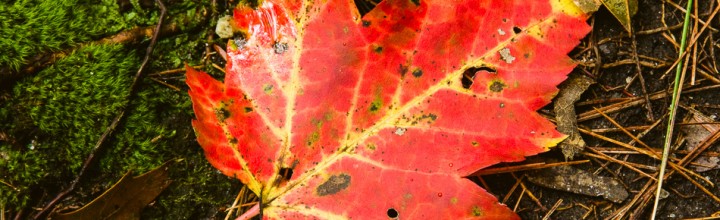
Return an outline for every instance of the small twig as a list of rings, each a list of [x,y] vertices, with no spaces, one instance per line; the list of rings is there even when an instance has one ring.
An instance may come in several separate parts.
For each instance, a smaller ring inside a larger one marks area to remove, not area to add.
[[[646,173],[633,166],[634,164],[620,160],[614,158],[604,154],[600,152],[595,151],[590,148],[588,148],[589,151],[593,151],[597,154],[586,153],[588,152],[583,152],[582,154],[586,156],[600,158],[598,159],[603,159],[617,163],[629,168],[630,169],[634,171],[643,176],[647,177],[651,179],[656,180],[653,176]]]
[[[153,77],[149,77],[149,79],[150,79],[167,87],[178,92],[179,92],[183,91],[179,88],[175,86],[158,79]]]
[[[590,162],[588,160],[582,160],[578,161],[574,161],[564,162],[553,163],[547,164],[543,162],[539,163],[525,164],[521,165],[504,167],[494,168],[483,169],[472,174],[472,175],[477,176],[494,174],[507,173],[521,171],[546,168],[558,166],[568,165],[573,165]]]
[[[71,193],[87,171],[90,166],[94,161],[96,155],[102,147],[104,142],[111,136],[120,122],[124,117],[128,106],[131,102],[127,102],[121,109],[110,125],[106,129],[105,131],[92,149],[74,180],[72,180],[69,187],[60,193],[53,199],[39,212],[32,219],[40,219],[46,216],[50,210],[52,210],[55,205],[66,196]],[[145,57],[138,70],[129,89],[128,99],[136,93],[140,83],[144,75],[144,70],[149,60],[158,38],[167,9],[161,0],[156,0],[161,10],[157,25],[155,27],[150,43],[147,47]]]
[[[630,99],[599,108],[597,108],[607,114],[616,112],[623,109],[639,105],[645,102],[644,98],[640,97],[630,98]],[[592,119],[597,118],[602,116],[594,110],[589,111],[578,114],[578,122],[586,121]],[[720,88],[720,85],[711,85],[707,86],[693,89],[683,90],[681,94],[703,91],[710,89],[715,89]],[[660,91],[650,95],[650,100],[655,100],[667,97],[666,91]]]
[[[682,49],[679,54],[678,58],[670,67],[660,78],[660,79],[664,79],[671,71],[672,73],[672,68],[675,67],[682,61],[681,58],[687,55],[687,51],[684,51],[684,49]],[[697,32],[698,34],[691,39],[684,47],[688,47],[692,46],[696,43],[700,36],[709,26],[708,24],[702,22],[700,22],[704,24],[702,28]],[[720,10],[720,5],[718,5],[709,17],[708,20],[712,20],[717,14]],[[686,33],[685,31],[682,33]],[[678,47],[680,47],[679,44]],[[685,36],[687,35],[682,35]]]
[[[550,217],[558,207],[562,204],[563,200],[564,199],[558,199],[558,200],[545,215],[542,219],[542,220],[546,220],[550,219]]]
[[[515,191],[522,181],[522,179],[526,176],[521,176],[521,178],[516,180],[515,184],[511,187],[510,191],[506,194],[502,201],[503,204],[507,203],[507,202],[512,195]]]
[[[183,73],[187,71],[185,67],[181,67],[183,68],[172,69],[170,70],[166,70],[150,74],[147,75],[151,76],[157,76],[169,74]],[[203,66],[191,66],[192,68],[197,69],[203,68]]]
[[[642,74],[642,69],[640,64],[639,57],[637,51],[637,43],[636,36],[633,32],[631,35],[632,49],[632,59],[634,60],[637,73],[637,77],[639,80],[641,85],[641,89],[643,93],[643,97],[645,100],[645,106],[647,111],[648,121],[655,121],[653,113],[652,105],[650,101],[648,92],[647,92],[645,80]],[[630,85],[630,83],[627,84]]]
[[[520,185],[523,190],[531,199],[532,200],[541,208],[541,210],[545,211],[549,210],[544,206],[543,206],[539,199],[528,189],[522,181],[520,181]],[[514,174],[516,173],[509,173],[517,180],[521,179],[519,178]]]
[[[520,203],[522,200],[525,194],[525,190],[523,189],[520,194],[520,195],[513,208],[513,212],[516,212],[517,214],[517,208],[519,207]]]
[[[232,215],[235,209],[239,209],[237,205],[241,197],[244,195],[246,188],[247,187],[243,186],[236,197],[233,203],[229,209],[224,220],[229,220]]]

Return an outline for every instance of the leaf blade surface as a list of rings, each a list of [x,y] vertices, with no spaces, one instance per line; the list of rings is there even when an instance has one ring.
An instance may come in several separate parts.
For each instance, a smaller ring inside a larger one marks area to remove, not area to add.
[[[568,1],[414,1],[386,0],[361,18],[352,1],[330,1],[324,2],[264,2],[257,10],[239,6],[235,11],[235,29],[245,37],[232,40],[228,49],[229,58],[225,82],[221,83],[200,72],[188,70],[188,82],[197,118],[193,123],[208,160],[225,174],[238,178],[262,198],[264,218],[384,218],[391,209],[404,218],[454,219],[460,217],[506,218],[516,216],[492,196],[463,177],[477,170],[500,162],[517,161],[546,150],[564,138],[550,123],[534,111],[550,102],[557,91],[556,86],[575,65],[566,55],[589,30],[584,15]],[[289,180],[282,177],[283,170],[294,171]]]

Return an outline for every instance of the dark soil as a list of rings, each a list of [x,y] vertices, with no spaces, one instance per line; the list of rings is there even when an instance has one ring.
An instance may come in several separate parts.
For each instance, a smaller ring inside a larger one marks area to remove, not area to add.
[[[686,1],[672,3],[656,0],[639,0],[639,12],[632,19],[634,37],[628,35],[625,30],[606,9],[602,8],[588,21],[594,26],[592,32],[575,51],[574,57],[583,63],[572,73],[590,76],[597,82],[586,91],[576,106],[577,115],[614,103],[612,99],[636,97],[663,91],[672,91],[674,67],[668,76],[662,77],[677,58],[678,49],[668,38],[674,38],[679,46],[681,30],[677,25],[682,24],[684,12],[672,5],[686,6]],[[640,193],[649,179],[617,164],[585,156],[579,156],[574,160],[591,159],[590,163],[574,166],[599,175],[612,177],[623,182],[631,195],[620,204],[616,204],[602,198],[575,194],[537,186],[522,178],[527,190],[538,198],[539,205],[526,195],[518,202],[521,189],[516,189],[506,202],[509,207],[516,209],[523,219],[542,219],[558,201],[562,202],[549,219],[608,219],[623,206],[634,204],[633,198]],[[658,219],[678,219],[717,216],[720,209],[720,204],[677,173],[667,180],[663,188],[669,192],[669,196],[659,202]],[[670,96],[653,100],[649,103],[621,109],[608,115],[624,127],[651,125],[659,119],[664,120],[640,139],[653,148],[661,149],[664,142]],[[720,114],[720,94],[715,88],[698,92],[682,94],[679,106],[691,107],[714,119]],[[717,50],[718,32],[707,30],[699,36],[696,69],[705,64],[712,69],[712,76],[717,79],[718,75],[714,67],[718,61],[712,51]],[[508,174],[497,174],[483,177],[491,192],[503,200],[517,180]],[[652,211],[652,198],[648,204],[633,206],[622,219],[649,219]],[[643,155],[609,154],[620,160],[659,167],[660,161]],[[592,129],[617,128],[606,119],[601,117],[579,122],[579,128]],[[720,170],[698,173],[716,186],[703,185],[717,196],[720,191]],[[689,86],[692,61],[685,82],[685,91],[719,84],[697,74],[695,86]],[[710,1],[699,1],[697,14],[705,21],[718,4]],[[618,146],[588,135],[582,135],[590,148],[599,149]],[[607,137],[626,143],[633,140],[620,131],[603,133]],[[664,63],[665,67],[639,66],[633,60],[633,43],[640,60],[658,64]],[[564,159],[558,148],[551,152],[538,156],[543,161]],[[666,27],[663,23],[663,14],[665,24],[674,29],[647,34],[642,31]],[[689,113],[685,108],[678,108],[678,123]],[[630,59],[628,64],[610,67],[606,65]],[[682,137],[677,126],[673,135],[674,141]],[[717,17],[710,22],[710,27],[720,27]],[[630,131],[636,135],[648,127]],[[655,170],[642,170],[651,175],[657,175]],[[709,149],[717,152],[718,143]],[[513,174],[520,179],[524,173]],[[598,104],[583,104],[599,100]],[[552,114],[549,107],[543,113]],[[670,154],[681,159],[682,154]]]

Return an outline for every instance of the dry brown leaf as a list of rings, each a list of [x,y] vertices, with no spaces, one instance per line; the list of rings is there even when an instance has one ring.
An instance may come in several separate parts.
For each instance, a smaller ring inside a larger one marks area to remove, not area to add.
[[[631,33],[631,17],[637,13],[638,9],[638,4],[637,0],[602,0],[603,5],[610,11],[627,31]]]
[[[59,213],[52,216],[52,219],[59,220],[81,220],[104,219],[108,220],[115,219],[140,219],[140,211],[157,197],[170,183],[168,172],[168,168],[175,161],[170,161],[146,173],[136,177],[131,177],[132,171],[127,172],[117,183],[98,197],[88,204],[77,210],[67,213]]]

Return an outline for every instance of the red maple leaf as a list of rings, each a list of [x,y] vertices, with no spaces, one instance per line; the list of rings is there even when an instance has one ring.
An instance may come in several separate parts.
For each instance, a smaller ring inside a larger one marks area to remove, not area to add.
[[[442,1],[418,0],[386,0],[362,18],[352,0],[304,1],[266,1],[255,9],[240,5],[235,9],[233,27],[237,36],[229,42],[227,73],[223,84],[204,73],[188,68],[187,80],[197,119],[192,123],[209,162],[225,174],[239,179],[260,197],[263,217],[270,219],[318,218],[325,219],[380,219],[397,216],[404,219],[517,218],[515,214],[491,195],[464,177],[480,169],[500,162],[517,161],[546,150],[565,138],[552,125],[534,111],[550,102],[557,91],[556,87],[575,66],[567,54],[589,30],[585,15],[569,0],[508,1],[504,0]],[[293,171],[290,179],[282,176],[288,171]]]

